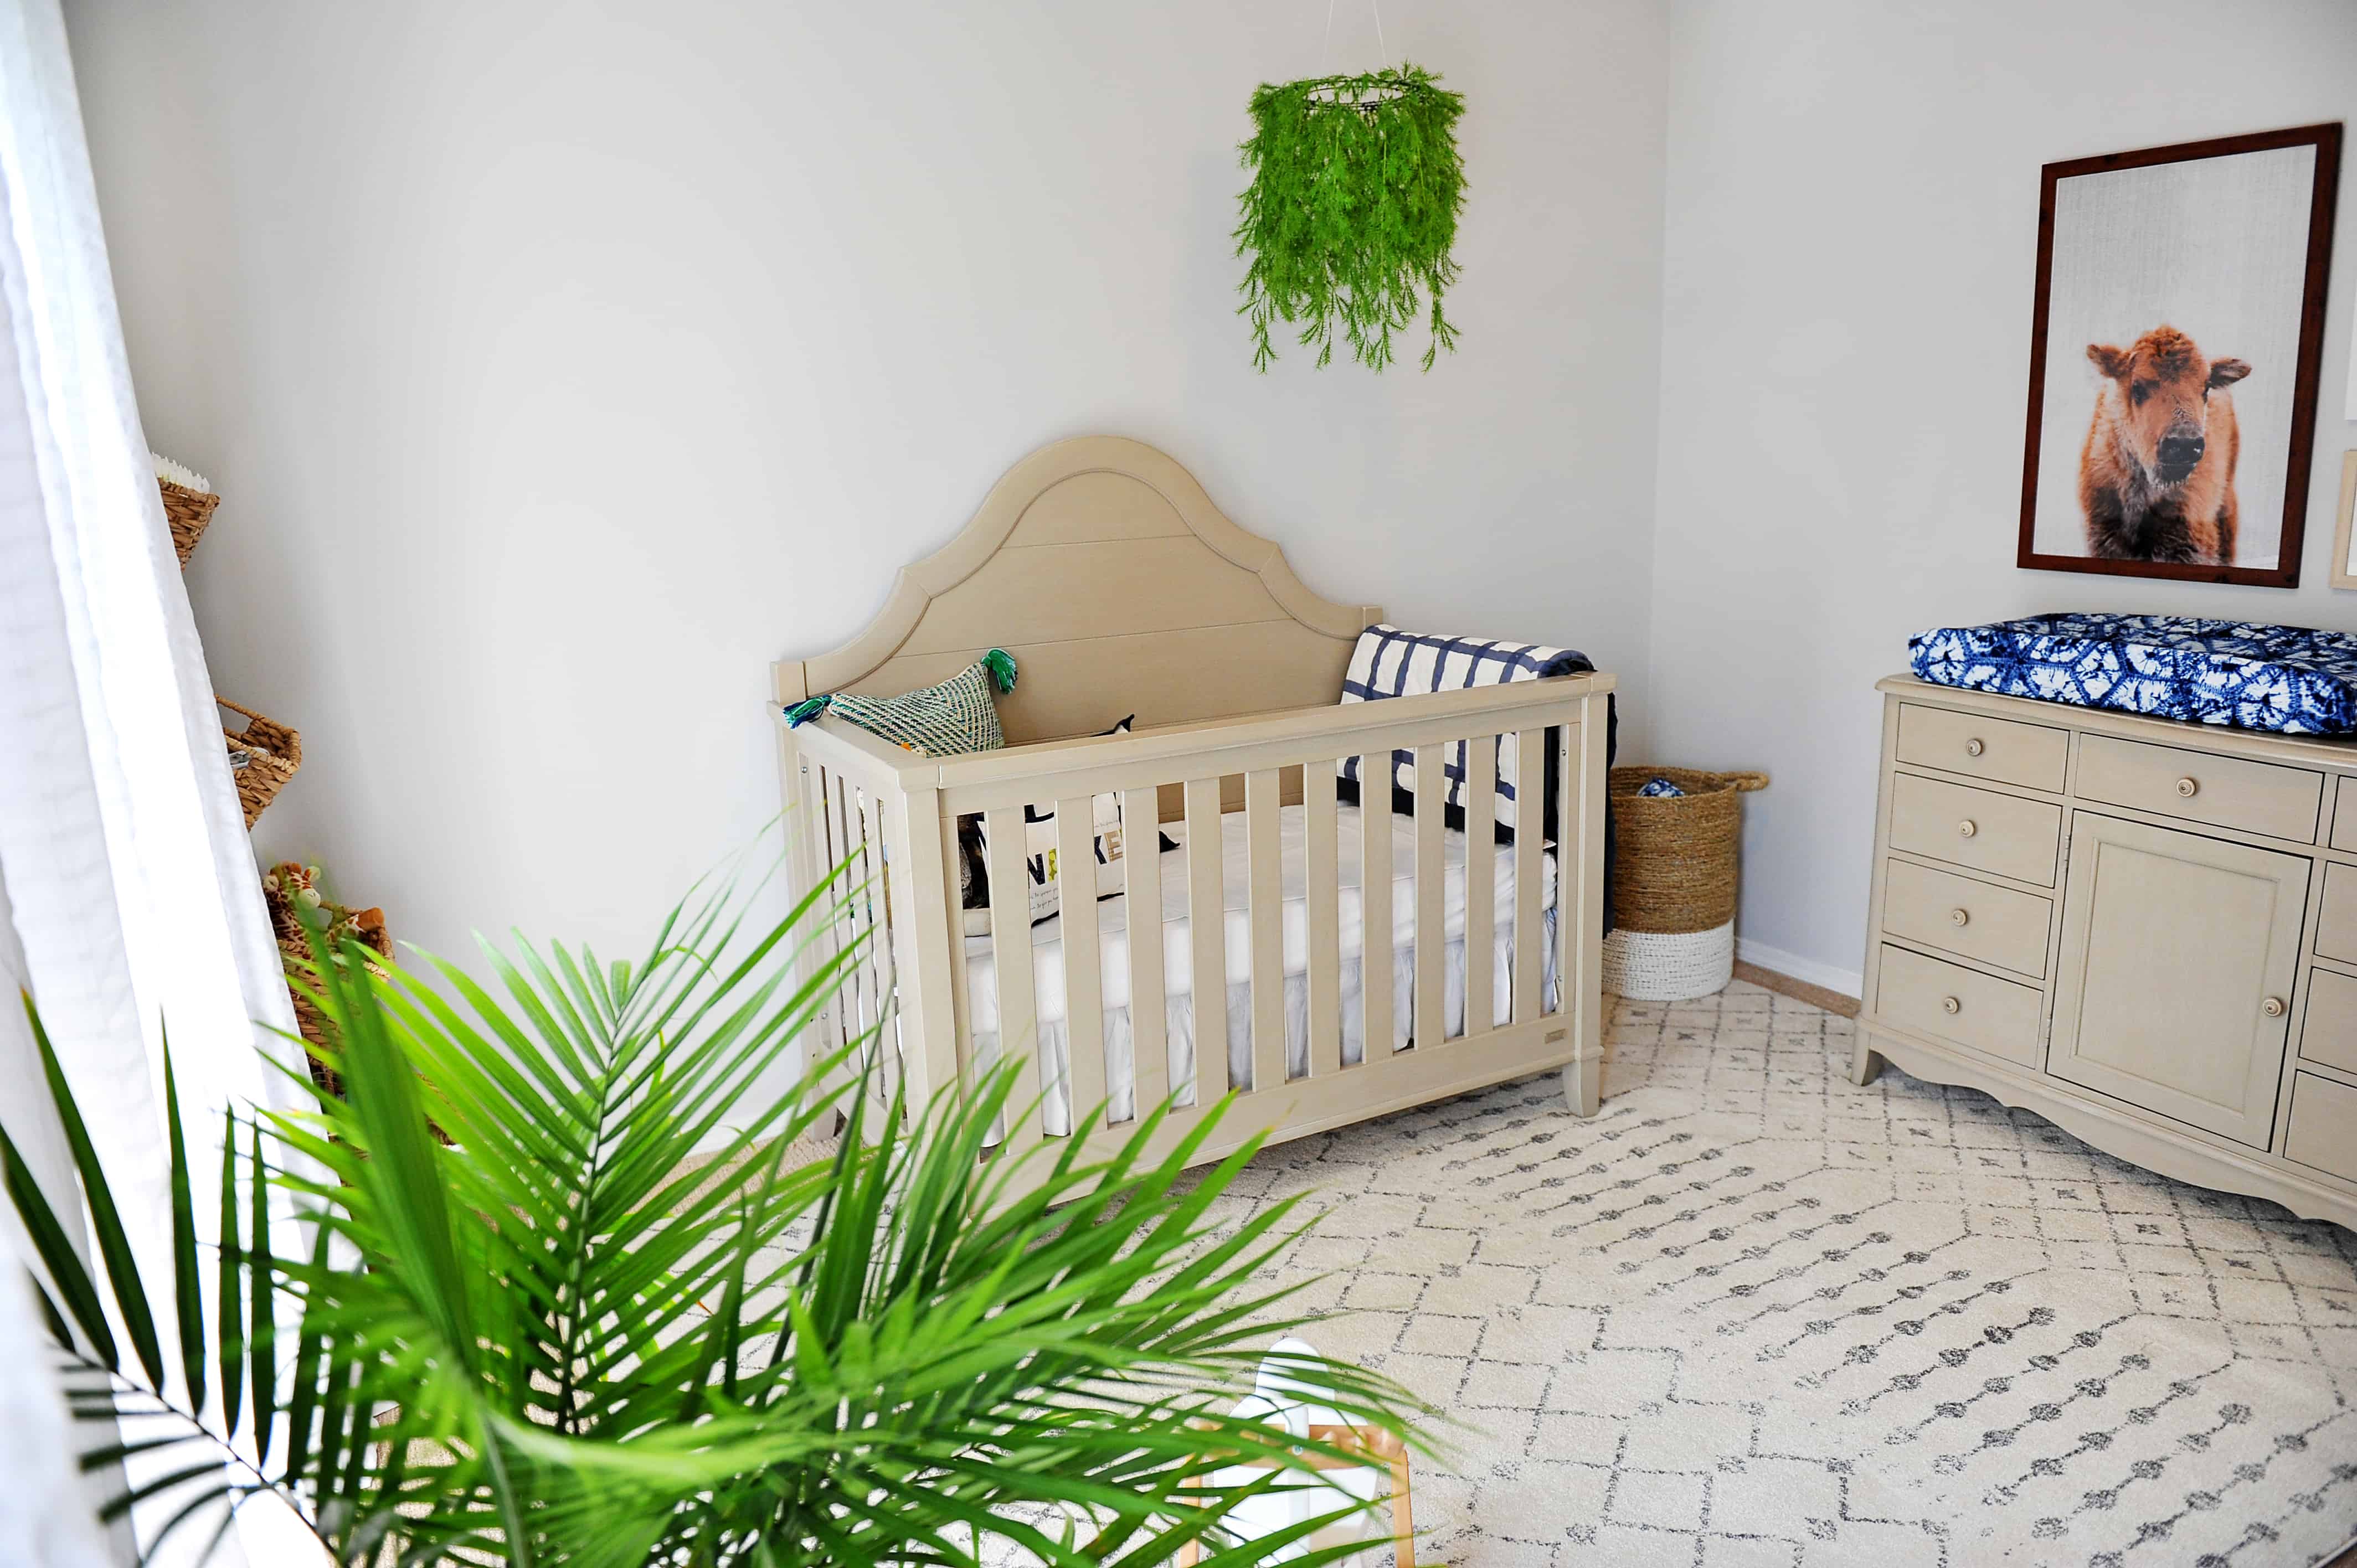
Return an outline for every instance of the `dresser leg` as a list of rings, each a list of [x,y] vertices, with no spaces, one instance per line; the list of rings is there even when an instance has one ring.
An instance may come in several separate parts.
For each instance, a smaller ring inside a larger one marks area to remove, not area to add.
[[[1885,1064],[1883,1056],[1871,1047],[1862,1031],[1854,1047],[1850,1075],[1855,1085],[1865,1086],[1874,1081]]]

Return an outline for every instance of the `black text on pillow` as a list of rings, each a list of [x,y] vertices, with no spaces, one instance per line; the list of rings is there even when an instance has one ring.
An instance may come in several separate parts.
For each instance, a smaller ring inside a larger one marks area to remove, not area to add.
[[[1034,925],[1057,916],[1060,908],[1057,877],[1057,814],[1051,807],[1025,806],[1025,857],[1030,919]],[[986,827],[981,816],[966,816],[960,821],[962,907],[966,910],[967,934],[982,934],[987,930],[989,844]],[[1124,851],[1122,816],[1117,797],[1110,792],[1093,797],[1092,835],[1095,862],[1096,897],[1101,901],[1123,892],[1122,857]],[[1135,720],[1133,714],[1098,734],[1110,736],[1129,733]],[[1158,850],[1177,848],[1175,842],[1157,832]]]

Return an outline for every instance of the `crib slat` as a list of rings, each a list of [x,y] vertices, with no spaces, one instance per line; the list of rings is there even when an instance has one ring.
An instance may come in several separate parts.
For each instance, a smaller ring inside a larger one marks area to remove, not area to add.
[[[845,977],[845,994],[851,1004],[851,1024],[855,1033],[867,1036],[861,1059],[878,1049],[870,975],[878,937],[874,919],[877,893],[860,806],[860,791],[857,784],[838,776],[838,804],[849,862],[845,878],[847,930],[856,947],[856,959]],[[888,1063],[878,1062],[874,1085],[878,1097],[888,1097],[892,1087]]]
[[[1257,1091],[1280,1087],[1286,1081],[1279,775],[1275,769],[1253,771],[1245,779],[1251,971],[1253,1088]]]
[[[1465,879],[1466,911],[1463,943],[1466,980],[1462,1035],[1480,1035],[1494,1027],[1495,811],[1496,763],[1499,737],[1476,736],[1466,742],[1465,837],[1467,858]]]
[[[823,764],[812,763],[810,779],[813,815],[809,826],[815,884],[828,876],[836,860],[833,846],[830,775]],[[827,913],[836,895],[831,883],[820,897],[823,907],[813,911],[821,918],[813,940],[813,967],[824,964],[835,956],[839,930]],[[824,1004],[827,1048],[831,1051],[840,1044],[842,1009],[839,996],[832,996]]]
[[[971,1088],[974,1069],[971,1006],[961,867],[963,853],[958,817],[953,814],[937,818],[946,882],[950,890],[945,915],[952,960],[948,965],[952,1026],[953,1067],[957,1082]]]
[[[891,960],[885,865],[885,848],[877,801],[866,789],[854,788],[852,802],[857,813],[856,830],[861,844],[861,880],[866,887],[859,902],[867,942],[861,967],[867,1026],[878,1029],[878,1046],[885,1050],[890,1074],[899,1073],[898,1043],[886,1025],[888,976]],[[898,1079],[881,1080],[888,1091]]]
[[[1446,951],[1445,916],[1445,815],[1447,780],[1444,772],[1444,746],[1435,744],[1416,746],[1415,832],[1415,901],[1414,963],[1415,980],[1413,1040],[1421,1048],[1433,1048],[1444,1039]]]
[[[1229,1086],[1222,879],[1223,861],[1219,779],[1187,780],[1184,789],[1189,918],[1192,969],[1193,1059],[1195,1102],[1199,1107],[1227,1093]]]
[[[891,790],[877,800],[889,881],[888,913],[890,929],[887,985],[893,1001],[892,1026],[911,1109],[920,1112],[957,1080],[952,974],[963,970],[958,860],[942,853],[938,790],[920,788]]]
[[[822,851],[829,875],[826,896],[827,912],[823,950],[828,960],[840,960],[850,936],[846,908],[848,877],[843,865],[848,854],[838,810],[841,775],[823,768],[821,775],[819,811]],[[847,967],[835,969],[828,1006],[835,1032],[831,1046],[849,1045],[858,1032]],[[845,1074],[856,1075],[857,1062],[846,1061]]]
[[[1122,799],[1126,933],[1129,971],[1131,1038],[1135,1116],[1142,1120],[1170,1096],[1167,1038],[1167,996],[1161,918],[1162,895],[1157,791],[1152,788],[1125,791]]]
[[[1582,857],[1590,851],[1580,814],[1584,806],[1578,746],[1586,738],[1583,725],[1565,725],[1551,732],[1557,746],[1561,777],[1555,839],[1558,847],[1557,941],[1558,1010],[1572,1017],[1586,977],[1574,974],[1578,954],[1579,903],[1571,877],[1586,874]],[[1600,859],[1600,843],[1593,852]]]
[[[1611,696],[1591,693],[1579,699],[1580,724],[1576,750],[1567,743],[1564,773],[1566,819],[1579,822],[1577,834],[1566,856],[1566,884],[1576,869],[1577,888],[1562,898],[1574,913],[1563,925],[1567,1012],[1572,1019],[1571,1041],[1577,1055],[1566,1086],[1570,1109],[1580,1117],[1593,1114],[1600,1103],[1604,1046],[1600,985],[1601,925],[1606,906],[1605,870],[1611,713]]]
[[[1040,1108],[1035,1103],[1041,1092],[1035,984],[1025,850],[1024,811],[1019,807],[993,809],[985,817],[989,847],[989,910],[998,1005],[999,1060],[1015,1059],[1019,1065],[1008,1104],[1002,1155],[1019,1155],[1041,1140]]]
[[[1519,1024],[1539,1017],[1542,999],[1544,841],[1547,826],[1544,821],[1544,731],[1525,730],[1515,735],[1516,755],[1515,911],[1512,1019]]]
[[[823,873],[823,835],[819,807],[823,795],[823,764],[802,754],[790,738],[791,732],[780,729],[780,744],[785,752],[785,774],[788,785],[786,831],[796,874],[792,893],[798,897],[818,887]],[[814,930],[813,939],[795,967],[797,983],[807,979],[827,957],[823,938]],[[823,1007],[813,1024],[813,1055],[827,1055],[826,1032],[831,1012]]]
[[[1395,1047],[1394,958],[1393,815],[1392,811],[1393,754],[1387,750],[1361,757],[1361,894],[1362,897],[1362,1061],[1371,1063],[1391,1054]]]
[[[1303,769],[1304,795],[1307,940],[1306,966],[1308,1071],[1312,1077],[1327,1077],[1340,1069],[1339,887],[1337,800],[1337,779],[1334,768],[1312,764]]]
[[[1057,883],[1065,972],[1071,1122],[1073,1135],[1084,1137],[1103,1124],[1101,1103],[1105,1097],[1106,1073],[1103,1041],[1092,798],[1084,796],[1057,800]]]
[[[838,940],[839,948],[851,950],[860,936],[855,893],[863,876],[857,843],[850,831],[846,781],[839,772],[832,778],[828,804],[830,831],[833,837],[835,858],[842,865],[834,886],[834,896],[839,902]],[[859,973],[865,954],[855,950],[841,977],[839,996],[847,1038],[856,1039],[866,1028]],[[856,1059],[864,1063],[866,1052],[863,1047]]]
[[[860,1003],[862,1030],[876,1030],[881,1018],[878,991],[880,944],[885,940],[880,917],[883,897],[880,872],[880,846],[872,839],[863,789],[846,779],[845,798],[846,829],[855,848],[854,885],[859,888],[854,906],[854,927],[862,943],[860,961],[854,979]],[[879,1090],[888,1094],[892,1084],[888,1077],[878,1077]]]

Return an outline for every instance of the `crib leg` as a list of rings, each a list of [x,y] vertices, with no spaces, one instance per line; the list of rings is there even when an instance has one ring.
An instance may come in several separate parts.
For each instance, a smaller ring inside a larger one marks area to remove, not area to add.
[[[1592,1117],[1597,1113],[1600,1101],[1600,1055],[1585,1054],[1562,1068],[1562,1082],[1565,1100],[1571,1113],[1581,1118]]]

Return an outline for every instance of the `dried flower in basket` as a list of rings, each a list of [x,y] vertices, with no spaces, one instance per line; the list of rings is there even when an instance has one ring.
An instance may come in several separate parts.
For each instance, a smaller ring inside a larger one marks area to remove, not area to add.
[[[150,456],[179,567],[185,569],[221,499],[206,478],[164,456],[151,452]]]

